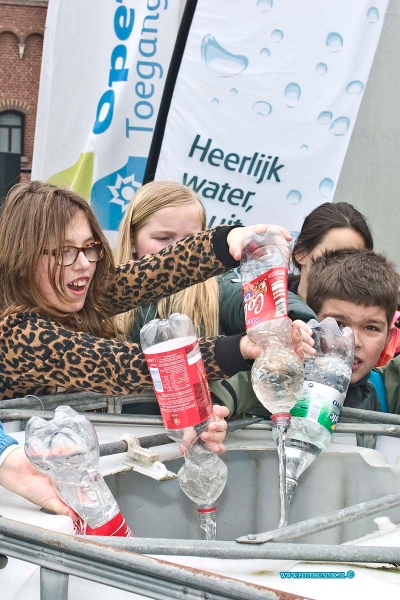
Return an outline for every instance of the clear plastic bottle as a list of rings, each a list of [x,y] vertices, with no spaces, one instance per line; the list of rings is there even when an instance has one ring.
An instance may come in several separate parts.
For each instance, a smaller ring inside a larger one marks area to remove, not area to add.
[[[200,444],[196,444],[190,453],[185,455],[185,461],[178,473],[179,483],[183,492],[197,505],[197,509],[200,519],[200,526],[205,532],[205,539],[209,540],[216,539],[216,513],[217,507],[215,503],[225,487],[227,479],[227,468],[225,464],[216,454],[209,451]]]
[[[56,407],[54,420],[46,421],[39,417],[32,417],[26,425],[25,452],[29,460],[38,470],[51,478],[58,495],[82,518],[75,526],[76,533],[89,535],[120,536],[131,537],[132,533],[127,525],[115,499],[99,471],[99,446],[96,432],[90,421],[68,406]]]
[[[214,419],[212,403],[196,332],[190,319],[185,315],[175,313],[167,319],[158,319],[151,321],[140,330],[141,344],[150,372],[166,430],[169,436],[185,446],[185,462],[178,474],[180,485],[185,494],[197,504],[201,526],[206,532],[206,539],[215,539],[216,525],[215,502],[225,487],[227,476],[227,467],[219,457],[206,449],[200,437]]]
[[[280,423],[289,423],[290,411],[300,396],[303,384],[303,363],[294,351],[291,335],[291,322],[287,315],[288,309],[287,283],[290,254],[289,244],[277,227],[269,227],[263,235],[252,232],[244,238],[241,266],[241,273],[244,302],[246,330],[249,338],[261,348],[260,356],[255,360],[252,370],[251,377],[254,392],[264,407],[271,412],[273,424],[279,418]]]
[[[332,434],[337,424],[351,378],[354,355],[354,340],[352,330],[348,327],[340,329],[335,319],[328,317],[319,323],[313,319],[307,324],[312,328],[315,344],[316,356],[305,358],[305,376],[302,396],[291,411],[292,418],[286,441],[286,487],[289,503],[297,485],[298,478],[317,456],[329,446]]]
[[[211,397],[196,332],[190,318],[182,314],[174,313],[167,319],[156,319],[149,322],[141,329],[140,336],[141,345],[150,373],[166,431],[172,439],[184,444],[188,450],[214,419]]]
[[[279,464],[279,483],[281,512],[279,527],[287,525],[286,460],[285,446],[286,435],[291,419],[290,411],[300,396],[303,385],[303,363],[294,350],[291,334],[292,328],[288,313],[288,265],[290,257],[289,244],[279,229],[271,226],[261,235],[251,231],[244,239],[241,266],[241,273],[244,302],[246,331],[249,338],[260,347],[261,351],[252,368],[251,375],[252,386],[257,397],[266,409],[270,411],[274,434],[277,441]]]

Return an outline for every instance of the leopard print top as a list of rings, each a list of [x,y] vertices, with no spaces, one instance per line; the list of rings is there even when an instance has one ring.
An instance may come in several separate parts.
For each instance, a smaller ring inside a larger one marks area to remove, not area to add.
[[[151,379],[139,344],[97,338],[84,332],[71,331],[53,319],[30,313],[21,312],[9,315],[0,321],[0,398],[4,399],[33,394],[37,395],[53,393],[59,385],[70,391],[88,390],[100,393],[116,395],[140,392],[142,387],[151,385]],[[131,261],[116,268],[115,280],[107,292],[110,315],[119,314],[139,305],[153,301],[224,272],[238,263],[228,254],[226,237],[231,228],[221,227],[199,233],[166,248],[154,255],[148,255],[137,261]],[[200,344],[207,374],[210,379],[220,379],[232,374],[221,370],[222,358],[218,361],[215,354],[216,338],[202,338]],[[243,364],[241,368],[249,368]]]

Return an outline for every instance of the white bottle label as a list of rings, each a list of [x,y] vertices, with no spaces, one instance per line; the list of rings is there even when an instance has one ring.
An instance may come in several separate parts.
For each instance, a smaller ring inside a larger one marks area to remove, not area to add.
[[[305,380],[304,382],[302,395],[290,412],[292,416],[304,418],[318,423],[324,427],[331,433],[335,430],[345,398],[345,394],[342,394],[333,388],[322,384]]]

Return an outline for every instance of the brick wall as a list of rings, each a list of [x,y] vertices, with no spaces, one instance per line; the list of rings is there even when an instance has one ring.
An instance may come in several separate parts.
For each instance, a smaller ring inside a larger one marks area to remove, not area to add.
[[[22,169],[31,169],[32,160],[39,85],[43,40],[47,8],[47,1],[41,0],[0,0],[0,112],[7,110],[14,110],[25,114],[25,122]],[[23,58],[20,57],[18,44],[25,44]],[[21,180],[29,179],[29,174],[21,173]]]

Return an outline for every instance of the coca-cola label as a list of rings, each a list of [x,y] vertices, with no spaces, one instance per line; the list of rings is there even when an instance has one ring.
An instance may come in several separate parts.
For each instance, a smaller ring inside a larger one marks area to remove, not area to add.
[[[152,378],[155,392],[159,405],[164,424],[167,429],[180,429],[196,425],[207,419],[212,413],[212,404],[208,384],[206,379],[204,366],[198,342],[197,340],[188,344],[161,352],[155,353],[150,349],[145,352],[146,361]],[[170,344],[176,346],[179,340],[170,340],[176,344]]]
[[[112,519],[101,526],[97,528],[92,528],[81,518],[76,522],[74,524],[75,535],[86,535],[107,536],[130,537],[134,537],[120,510]]]
[[[273,267],[267,272],[242,286],[244,301],[245,323],[247,330],[264,322],[288,316],[288,292],[287,288],[288,274],[288,269],[285,267]]]

